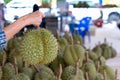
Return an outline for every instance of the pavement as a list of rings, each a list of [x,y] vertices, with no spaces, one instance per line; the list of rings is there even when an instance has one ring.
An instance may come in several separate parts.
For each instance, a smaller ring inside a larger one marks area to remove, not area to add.
[[[116,24],[112,24],[108,23],[110,24],[104,24],[102,28],[98,28],[94,26],[91,26],[90,30],[92,31],[91,34],[92,32],[91,38],[91,42],[88,41],[88,36],[85,37],[85,46],[92,49],[94,46],[95,48],[96,43],[97,45],[99,41],[100,42],[102,43],[104,40],[106,38],[109,45],[111,45],[111,42],[114,49],[115,48],[117,52],[117,56],[115,58],[109,59],[106,61],[106,64],[110,66],[115,70],[117,70],[117,80],[120,80],[120,31],[117,27]]]

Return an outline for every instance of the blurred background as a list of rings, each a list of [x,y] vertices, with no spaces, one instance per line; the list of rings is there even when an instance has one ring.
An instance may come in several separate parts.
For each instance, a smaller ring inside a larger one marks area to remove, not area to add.
[[[116,49],[117,53],[117,55],[115,58],[109,59],[107,60],[107,64],[111,66],[113,69],[117,69],[119,70],[118,79],[120,79],[120,55],[120,12],[120,0],[0,0],[1,7],[0,10],[4,12],[0,12],[0,17],[2,18],[3,16],[3,19],[0,19],[1,25],[2,25],[1,28],[5,27],[18,19],[22,16],[33,12],[33,7],[36,3],[38,6],[40,11],[42,11],[45,15],[46,16],[43,20],[40,26],[41,27],[47,28],[53,32],[53,34],[56,34],[56,30],[58,30],[60,34],[60,36],[62,36],[67,32],[69,32],[71,34],[76,34],[82,36],[82,37],[84,41],[84,45],[89,48],[93,48],[99,42],[103,43],[104,39],[108,39],[107,40],[110,45],[112,42],[112,46]],[[84,35],[78,31],[84,31],[85,33]]]

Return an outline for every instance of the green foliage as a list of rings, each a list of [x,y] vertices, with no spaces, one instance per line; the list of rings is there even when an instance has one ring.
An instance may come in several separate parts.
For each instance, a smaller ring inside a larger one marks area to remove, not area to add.
[[[4,0],[6,4],[7,3],[11,1],[12,0]]]

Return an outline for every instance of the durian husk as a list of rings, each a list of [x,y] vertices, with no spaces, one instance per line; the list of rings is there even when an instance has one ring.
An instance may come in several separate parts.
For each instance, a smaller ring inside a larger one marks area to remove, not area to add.
[[[20,46],[19,50],[20,48],[20,53],[23,59],[23,61],[24,61],[29,64],[33,65],[41,63],[39,64],[47,64],[51,62],[56,58],[58,51],[58,44],[57,40],[54,36],[49,30],[45,29],[38,29],[36,30],[31,30],[25,33],[21,42]]]
[[[20,73],[16,75],[13,75],[11,79],[8,80],[30,80],[30,79],[27,75],[23,73]]]

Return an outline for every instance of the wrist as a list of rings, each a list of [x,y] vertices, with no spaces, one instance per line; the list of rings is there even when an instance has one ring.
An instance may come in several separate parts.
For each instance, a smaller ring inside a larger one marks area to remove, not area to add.
[[[30,24],[28,18],[28,16],[26,15],[24,16],[23,16],[19,19],[24,22],[21,24],[25,25],[23,27]]]

